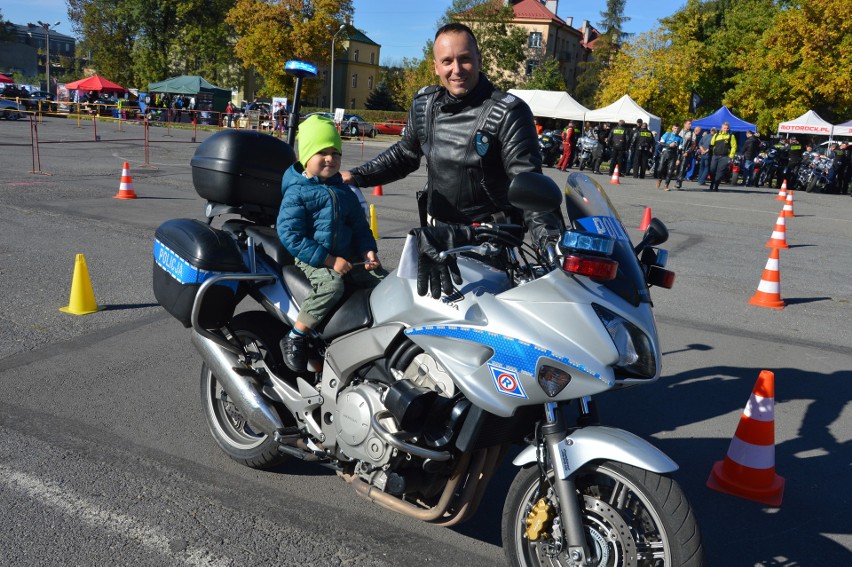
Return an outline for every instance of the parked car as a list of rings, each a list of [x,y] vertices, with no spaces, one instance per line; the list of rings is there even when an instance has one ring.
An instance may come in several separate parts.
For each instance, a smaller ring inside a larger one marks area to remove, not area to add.
[[[379,134],[401,135],[406,125],[406,120],[388,120],[383,122],[375,124],[375,128]]]
[[[29,94],[27,103],[31,109],[38,109],[39,105],[39,101],[41,101],[41,107],[43,111],[54,112],[56,111],[55,95],[46,91],[35,91]]]
[[[352,114],[344,114],[343,120],[341,124],[341,133],[345,135],[356,136],[362,136],[375,137],[377,133],[376,127],[371,123],[367,121],[361,116]]]
[[[22,104],[19,104],[12,100],[4,99],[0,99],[0,117],[1,117],[7,120],[18,120],[22,115],[25,109]]]

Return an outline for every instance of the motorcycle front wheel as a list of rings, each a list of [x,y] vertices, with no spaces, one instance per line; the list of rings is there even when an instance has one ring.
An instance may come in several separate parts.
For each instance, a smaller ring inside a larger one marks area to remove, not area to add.
[[[218,446],[232,459],[248,467],[259,469],[271,469],[286,461],[288,456],[278,451],[278,443],[266,434],[254,430],[239,411],[217,380],[205,362],[202,366],[200,385],[201,400],[208,427]],[[265,312],[251,311],[235,315],[230,324],[231,330],[249,352],[259,354],[271,368],[279,368],[284,364],[278,341],[289,331],[284,325]],[[289,416],[281,415],[283,421],[287,424]]]
[[[600,567],[698,567],[703,565],[703,551],[699,529],[689,504],[678,484],[670,478],[620,463],[604,461],[586,467],[576,475],[576,485],[588,547],[595,559],[591,564]],[[562,532],[558,515],[559,505],[554,489],[549,485],[541,491],[539,469],[534,466],[520,470],[510,488],[504,508],[502,530],[504,551],[510,564],[517,567],[577,565],[561,547],[560,536]],[[544,517],[548,518],[538,531],[536,541],[531,541],[528,534],[528,520],[534,524]],[[551,481],[554,477],[551,469],[547,474]]]

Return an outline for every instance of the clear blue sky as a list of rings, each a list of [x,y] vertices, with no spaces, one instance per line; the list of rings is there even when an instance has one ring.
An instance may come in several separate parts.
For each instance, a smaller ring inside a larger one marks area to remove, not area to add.
[[[382,47],[380,64],[401,63],[403,58],[420,58],[426,41],[433,37],[437,21],[451,4],[451,0],[354,0],[355,13],[354,24]],[[57,21],[61,22],[56,30],[67,35],[73,35],[67,15],[67,8],[64,0],[20,0],[6,3],[0,9],[4,18],[18,24],[34,23],[39,20],[52,24]],[[650,30],[657,24],[657,20],[673,13],[685,4],[687,0],[627,0],[625,14],[630,19],[625,26],[625,32],[638,33]],[[578,29],[584,20],[589,20],[594,26],[601,20],[600,13],[606,6],[606,0],[559,0],[557,15],[564,19],[573,16],[573,26]]]

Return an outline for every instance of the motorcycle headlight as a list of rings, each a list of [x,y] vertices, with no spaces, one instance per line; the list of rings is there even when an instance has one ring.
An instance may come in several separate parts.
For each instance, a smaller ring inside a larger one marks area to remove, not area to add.
[[[626,378],[630,377],[650,379],[656,375],[656,363],[653,349],[650,338],[636,326],[620,316],[594,303],[593,308],[611,337],[620,357],[614,365],[616,372],[616,378]]]

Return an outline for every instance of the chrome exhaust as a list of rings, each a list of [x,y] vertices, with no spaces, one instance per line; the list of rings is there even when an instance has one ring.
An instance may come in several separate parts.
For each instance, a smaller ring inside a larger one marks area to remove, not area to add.
[[[277,412],[259,392],[254,383],[251,370],[241,363],[237,355],[223,348],[217,343],[193,330],[191,334],[191,341],[215,377],[242,415],[253,428],[266,434],[272,436],[284,426]]]

